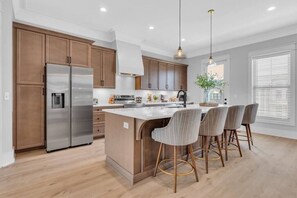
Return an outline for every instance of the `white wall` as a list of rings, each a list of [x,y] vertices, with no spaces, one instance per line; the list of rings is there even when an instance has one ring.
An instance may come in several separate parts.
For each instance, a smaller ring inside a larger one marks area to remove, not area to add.
[[[214,57],[218,56],[229,55],[230,57],[230,80],[229,85],[230,93],[229,104],[247,104],[249,101],[248,95],[249,83],[248,75],[249,67],[248,54],[251,52],[263,49],[273,48],[290,44],[297,42],[297,34],[288,36],[267,41],[244,46],[222,51],[214,53]],[[188,90],[189,100],[194,101],[202,101],[201,91],[198,86],[194,84],[197,74],[201,74],[201,60],[209,58],[207,54],[189,59],[187,61],[189,65],[188,70]],[[253,127],[255,132],[269,134],[279,136],[292,138],[297,139],[297,126],[292,127],[272,124],[269,125],[261,123],[256,123]]]
[[[12,128],[12,120],[13,112],[12,103],[13,99],[12,96],[13,90],[13,86],[12,82],[13,80],[12,71],[13,67],[12,56],[12,46],[13,48],[12,39],[12,25],[13,15],[12,4],[11,0],[1,0],[0,2],[2,7],[1,12],[1,30],[0,41],[1,45],[0,54],[0,77],[1,75],[0,84],[0,137],[0,155],[1,159],[0,163],[0,167],[8,165],[14,162],[14,152],[12,144],[13,142],[12,135],[13,137]],[[10,97],[9,100],[4,100],[4,92],[8,92]]]

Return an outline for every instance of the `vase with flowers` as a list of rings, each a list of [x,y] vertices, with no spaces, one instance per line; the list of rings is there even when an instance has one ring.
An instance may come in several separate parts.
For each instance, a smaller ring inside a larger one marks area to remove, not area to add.
[[[217,74],[209,73],[203,73],[205,74],[197,75],[197,77],[195,83],[197,85],[202,89],[204,90],[204,98],[202,103],[199,103],[201,107],[202,106],[218,106],[218,103],[212,102],[209,101],[209,94],[210,90],[214,89],[218,89],[222,91],[227,84],[224,80],[219,78]]]

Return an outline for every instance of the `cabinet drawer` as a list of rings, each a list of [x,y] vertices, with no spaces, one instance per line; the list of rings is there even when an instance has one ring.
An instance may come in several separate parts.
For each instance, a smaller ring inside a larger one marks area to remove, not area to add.
[[[93,111],[94,113],[97,112],[102,112],[102,107],[93,107]]]
[[[93,122],[96,123],[101,123],[105,121],[105,113],[101,112],[101,113],[94,112],[93,115]]]
[[[105,125],[103,124],[97,124],[93,125],[93,133],[94,137],[104,136],[105,132]]]

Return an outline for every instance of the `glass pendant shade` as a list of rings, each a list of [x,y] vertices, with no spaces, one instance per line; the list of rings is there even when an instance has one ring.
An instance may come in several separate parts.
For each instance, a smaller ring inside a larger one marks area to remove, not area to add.
[[[215,66],[216,64],[214,60],[213,61],[212,52],[213,45],[212,30],[212,16],[214,12],[214,9],[209,10],[208,12],[210,15],[210,55],[208,61],[207,66]]]
[[[207,66],[215,66],[216,64],[212,57],[213,56],[210,56],[207,63]]]
[[[186,56],[183,51],[181,47],[179,47],[175,55],[174,56],[175,59],[185,59],[186,57]]]

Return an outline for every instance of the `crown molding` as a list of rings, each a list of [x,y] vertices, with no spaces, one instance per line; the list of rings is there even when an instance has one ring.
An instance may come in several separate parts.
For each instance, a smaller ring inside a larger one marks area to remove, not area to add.
[[[234,48],[248,45],[266,41],[283,37],[292,35],[297,34],[297,24],[273,30],[268,32],[264,32],[259,34],[254,35],[237,39],[232,41],[227,41],[223,43],[217,45],[213,47],[213,53]],[[188,52],[188,58],[191,58],[207,54],[209,53],[209,48],[205,47]]]

